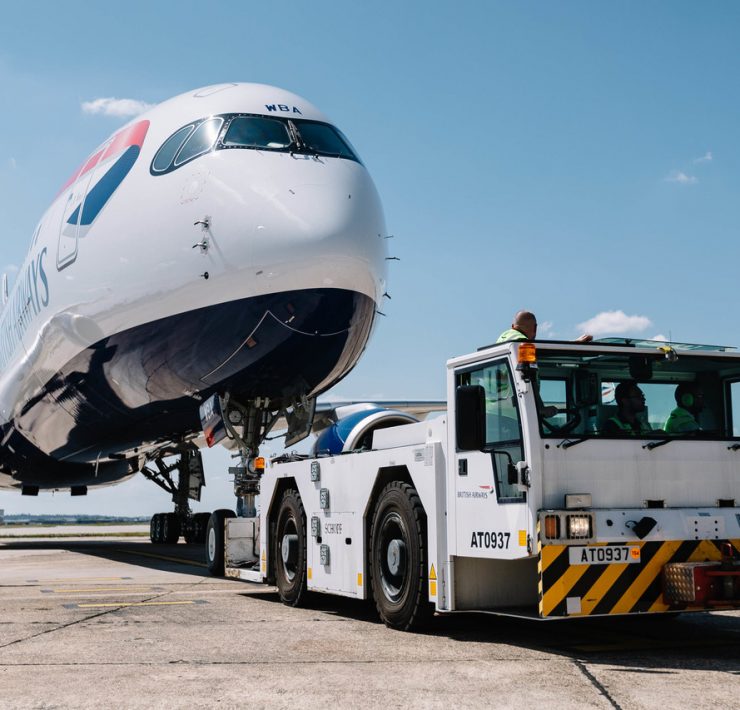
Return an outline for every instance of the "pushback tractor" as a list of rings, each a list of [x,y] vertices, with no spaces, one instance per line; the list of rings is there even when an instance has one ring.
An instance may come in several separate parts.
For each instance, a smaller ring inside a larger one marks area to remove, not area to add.
[[[592,343],[511,342],[484,348],[447,362],[447,406],[438,416],[414,423],[381,424],[363,435],[359,448],[337,454],[316,449],[312,455],[275,458],[259,480],[259,511],[249,505],[246,518],[219,510],[211,517],[206,544],[209,567],[216,574],[276,585],[282,602],[299,606],[310,591],[375,601],[381,619],[392,628],[410,629],[434,614],[474,611],[547,619],[740,609],[740,355],[729,348],[611,339]],[[608,422],[619,414],[614,392],[620,383],[636,385],[644,396],[640,427],[616,431]],[[695,419],[694,431],[670,432],[665,422],[681,406]],[[680,384],[689,383],[703,397],[702,409],[675,397]]]

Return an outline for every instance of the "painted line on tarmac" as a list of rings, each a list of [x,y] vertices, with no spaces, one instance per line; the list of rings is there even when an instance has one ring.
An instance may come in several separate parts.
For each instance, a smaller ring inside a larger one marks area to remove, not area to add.
[[[154,601],[146,602],[130,602],[106,603],[65,604],[65,608],[78,608],[82,609],[101,608],[145,607],[152,606],[198,605],[199,604],[206,604],[207,600],[197,600],[167,601],[158,602]]]
[[[205,563],[189,560],[185,558],[179,558],[151,553],[128,550],[120,549],[115,549],[114,552],[122,553],[136,556],[140,556],[174,562],[186,565],[204,568],[209,566]]]
[[[63,578],[35,579],[27,579],[26,583],[44,583],[49,584],[79,582],[88,583],[100,581],[111,581],[130,580],[134,578],[130,576],[113,576],[111,577],[85,577]]]
[[[163,587],[144,586],[126,586],[124,587],[86,588],[54,589],[42,589],[40,593],[63,594],[97,593],[118,592],[136,592],[140,593],[165,591]]]

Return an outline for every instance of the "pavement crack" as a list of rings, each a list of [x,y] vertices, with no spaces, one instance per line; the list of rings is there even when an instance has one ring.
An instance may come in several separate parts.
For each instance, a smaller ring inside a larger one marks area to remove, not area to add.
[[[14,640],[10,642],[0,645],[0,650],[49,634],[66,629],[71,627],[100,617],[105,615],[114,613],[123,609],[129,608],[126,603],[121,603],[121,606],[116,606],[94,614],[89,615],[55,627],[51,629],[44,630],[26,637]],[[162,593],[154,595],[143,600],[145,602],[149,602],[164,597],[173,592],[166,591]]]
[[[588,669],[582,661],[575,659],[573,661],[576,666],[600,694],[603,695],[615,710],[622,710],[622,708],[612,696],[606,688]]]

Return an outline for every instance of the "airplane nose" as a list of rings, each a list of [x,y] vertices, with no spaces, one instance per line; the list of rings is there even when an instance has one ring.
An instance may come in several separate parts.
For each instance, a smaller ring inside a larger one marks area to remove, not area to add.
[[[257,222],[252,252],[256,266],[275,280],[289,273],[293,288],[300,287],[295,280],[309,279],[304,287],[326,287],[359,290],[375,298],[378,280],[384,278],[386,247],[385,228],[380,201],[372,181],[361,166],[353,166],[341,174],[341,180],[327,180],[288,185],[274,190],[263,202],[263,208]]]

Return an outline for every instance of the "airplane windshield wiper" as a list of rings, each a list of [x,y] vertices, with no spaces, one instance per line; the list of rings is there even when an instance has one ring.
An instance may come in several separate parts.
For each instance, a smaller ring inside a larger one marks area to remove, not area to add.
[[[650,450],[664,445],[668,443],[673,440],[670,438],[667,438],[656,441],[652,441],[647,443],[642,446],[642,448]]]

